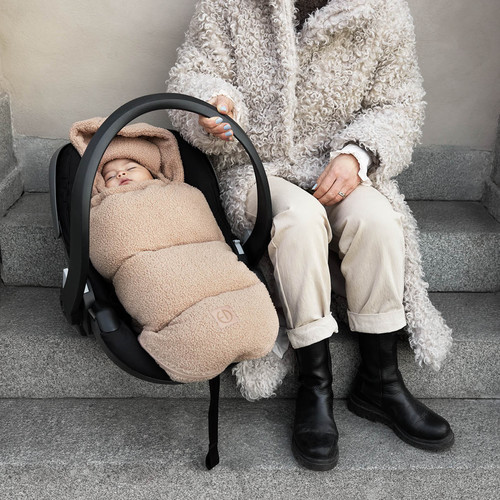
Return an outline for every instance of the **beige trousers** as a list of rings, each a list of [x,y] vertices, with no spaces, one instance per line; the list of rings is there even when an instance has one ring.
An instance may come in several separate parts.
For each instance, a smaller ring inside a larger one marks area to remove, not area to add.
[[[340,259],[340,280],[345,279],[345,294],[347,299],[350,330],[368,333],[384,333],[398,330],[406,324],[403,305],[404,269],[404,244],[401,215],[395,212],[386,198],[371,186],[361,185],[342,201],[332,207],[324,207],[311,195],[297,186],[283,179],[270,176],[269,180],[273,209],[273,222],[268,252],[273,265],[278,294],[286,320],[288,338],[294,348],[304,347],[329,337],[339,330],[330,309],[333,270],[329,267],[329,252],[334,250]],[[252,186],[248,194],[246,208],[247,217],[255,222],[257,202],[256,186]],[[338,277],[334,279],[333,287],[336,291],[341,284]]]

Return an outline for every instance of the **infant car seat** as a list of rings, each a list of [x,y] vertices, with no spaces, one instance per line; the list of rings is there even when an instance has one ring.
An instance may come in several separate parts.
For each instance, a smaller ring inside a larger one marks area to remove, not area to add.
[[[109,358],[121,368],[133,376],[154,383],[175,384],[170,378],[141,346],[132,327],[132,320],[118,300],[112,284],[101,276],[94,268],[89,259],[89,222],[91,194],[96,171],[106,149],[117,133],[132,120],[148,112],[161,109],[180,109],[208,117],[219,116],[225,121],[231,124],[234,136],[241,144],[249,156],[253,166],[258,190],[258,212],[255,226],[249,238],[243,244],[232,234],[221,205],[217,180],[208,157],[182,139],[177,131],[172,131],[177,139],[185,174],[185,182],[197,188],[203,193],[228,244],[241,260],[262,278],[254,267],[267,249],[272,221],[271,199],[266,175],[260,159],[252,143],[237,123],[227,116],[219,114],[216,108],[205,102],[187,95],[167,93],[161,93],[141,97],[124,104],[108,117],[95,134],[82,157],[71,144],[66,144],[56,151],[51,159],[49,175],[52,218],[57,237],[62,237],[68,259],[68,268],[63,271],[63,280],[60,299],[63,312],[68,322],[76,327],[82,335],[93,335]],[[220,380],[218,376],[210,381],[209,436],[209,452],[206,459],[206,466],[210,469],[219,462],[217,447],[218,433],[218,404]]]

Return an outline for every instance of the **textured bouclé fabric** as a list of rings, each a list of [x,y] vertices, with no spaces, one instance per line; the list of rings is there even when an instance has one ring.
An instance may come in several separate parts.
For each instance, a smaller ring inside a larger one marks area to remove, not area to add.
[[[294,0],[200,0],[175,65],[170,72],[168,91],[190,94],[206,101],[218,91],[234,100],[240,123],[256,146],[268,174],[282,177],[304,188],[312,187],[328,162],[330,153],[352,143],[362,146],[372,157],[373,165],[368,174],[374,186],[387,197],[394,209],[402,214],[406,247],[404,303],[410,342],[418,362],[439,369],[452,344],[451,331],[429,299],[421,265],[417,225],[394,179],[410,164],[414,145],[420,140],[425,106],[422,80],[416,57],[413,21],[406,0],[332,0],[308,18],[300,32],[296,32],[296,9]],[[197,116],[183,111],[171,111],[172,122],[188,141],[211,155],[221,183],[221,196],[234,231],[243,237],[251,226],[244,213],[246,196],[254,178],[246,154],[236,141],[222,141],[207,134],[199,125]]]
[[[297,24],[296,28],[299,32],[302,28],[306,19],[314,12],[327,4],[329,0],[295,0],[296,14],[296,18]]]
[[[118,298],[127,311],[143,328],[139,336],[139,343],[175,381],[188,382],[212,379],[232,363],[262,357],[272,349],[279,327],[277,315],[266,287],[236,256],[227,245],[205,198],[199,190],[183,182],[183,171],[175,137],[168,131],[161,129],[171,151],[161,151],[159,170],[153,172],[157,179],[131,183],[120,187],[103,188],[92,200],[90,219],[90,258],[97,271],[104,277],[112,281]],[[148,132],[157,133],[144,124],[123,128],[117,148],[133,148],[136,137],[130,137],[137,131],[142,141],[149,141]],[[142,162],[153,166],[159,151],[150,158],[143,158]]]

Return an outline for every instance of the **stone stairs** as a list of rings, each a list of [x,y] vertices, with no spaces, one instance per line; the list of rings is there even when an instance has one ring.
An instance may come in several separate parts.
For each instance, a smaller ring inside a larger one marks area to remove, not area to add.
[[[10,101],[9,96],[0,90],[0,217],[4,215],[7,210],[17,199],[23,193],[23,183],[20,169],[19,169],[14,157],[14,153],[11,118]]]
[[[479,201],[409,201],[410,206],[419,223],[422,242],[422,253],[424,268],[431,291],[468,291],[489,292],[497,290],[500,282],[500,269],[498,265],[500,254],[500,224],[491,216]],[[50,212],[50,202],[48,193],[25,193],[1,221],[0,242],[3,257],[2,278],[5,284],[19,286],[60,286],[62,278],[62,269],[66,267],[64,250],[61,242],[55,239]]]
[[[240,399],[222,399],[220,408],[221,464],[208,473],[201,461],[206,452],[206,401],[199,399],[79,399],[0,399],[0,413],[10,415],[3,428],[1,468],[3,498],[47,500],[60,499],[82,500],[121,499],[220,499],[224,500],[329,499],[355,500],[440,498],[451,500],[492,500],[498,498],[499,451],[498,447],[499,401],[454,400],[424,401],[453,423],[456,439],[454,447],[446,453],[430,453],[407,446],[388,429],[351,415],[342,399],[335,404],[336,421],[340,432],[340,457],[338,467],[322,474],[297,467],[290,451],[290,437],[293,418],[293,400],[277,399],[252,404]]]
[[[80,336],[66,321],[59,307],[59,290],[54,288],[22,287],[0,287],[0,350],[2,362],[0,366],[0,398],[89,398],[156,397],[187,398],[208,397],[208,384],[162,385],[152,384],[130,376],[108,360],[93,338]],[[405,341],[399,343],[400,365],[408,385],[419,398],[500,398],[500,381],[497,375],[500,314],[500,293],[468,293],[432,293],[431,297],[453,329],[455,340],[449,360],[440,372],[420,368],[414,361],[412,352]],[[353,335],[344,328],[331,339],[331,351],[336,373],[333,387],[337,398],[345,398],[359,359]],[[240,395],[229,372],[222,376],[221,389],[222,397],[236,398]],[[294,377],[288,377],[278,391],[278,397],[291,398],[295,392]]]
[[[50,214],[47,177],[49,156],[63,141],[11,136],[8,126],[0,129],[1,188],[9,176],[22,174],[25,195],[1,202],[9,209],[0,221],[1,279],[0,296],[0,499],[247,498],[270,498],[415,499],[435,495],[449,499],[496,499],[500,482],[500,389],[498,345],[500,338],[500,225],[494,217],[496,206],[484,207],[485,186],[497,190],[499,154],[459,147],[431,146],[416,148],[413,166],[397,179],[419,223],[425,272],[433,301],[453,329],[455,342],[450,357],[439,374],[417,366],[406,342],[399,342],[400,367],[411,391],[450,421],[457,437],[454,448],[438,455],[409,447],[384,426],[360,419],[346,410],[345,400],[358,360],[355,336],[344,327],[330,341],[334,370],[335,414],[340,433],[340,462],[333,471],[318,474],[299,467],[291,456],[290,441],[296,380],[290,375],[272,400],[250,403],[241,398],[229,369],[222,375],[219,442],[221,464],[208,473],[203,466],[207,445],[208,384],[158,385],[135,379],[112,364],[91,337],[82,337],[66,321],[59,307],[59,290],[65,258],[61,242],[55,239]],[[0,99],[0,113],[9,113],[8,102]]]

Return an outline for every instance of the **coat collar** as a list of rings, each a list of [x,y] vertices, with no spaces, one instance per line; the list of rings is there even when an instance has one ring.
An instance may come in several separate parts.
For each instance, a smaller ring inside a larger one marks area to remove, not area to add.
[[[295,57],[297,49],[303,46],[310,46],[319,45],[333,33],[347,27],[356,27],[372,17],[377,7],[383,0],[330,0],[327,4],[310,15],[304,24],[300,33],[296,33],[295,0],[268,0],[271,10],[271,21],[281,43],[288,47],[288,53],[285,58],[291,60]]]
[[[374,4],[383,0],[331,0],[323,7],[314,13],[306,20],[300,33],[296,33],[295,6],[294,0],[267,0],[271,9],[271,27],[280,48],[277,55],[282,67],[281,78],[283,85],[281,89],[282,99],[282,106],[288,111],[283,113],[283,127],[284,133],[282,137],[283,143],[291,149],[293,145],[294,116],[297,105],[296,88],[299,70],[299,61],[302,50],[314,50],[314,46],[324,43],[332,33],[347,27],[360,25],[374,13]]]
[[[346,27],[356,26],[372,16],[374,12],[374,4],[376,0],[330,0],[327,5],[319,9],[306,20],[300,34],[298,35],[299,43],[306,45],[321,43],[322,38],[342,29]],[[284,0],[285,2],[291,0]]]
[[[319,43],[322,37],[329,35],[333,32],[348,26],[354,26],[373,15],[376,3],[381,0],[330,0],[327,4],[315,12],[306,20],[300,33],[296,36],[299,43],[304,44]],[[295,32],[295,0],[268,0],[272,10],[272,21],[275,26],[279,26],[284,30]]]

